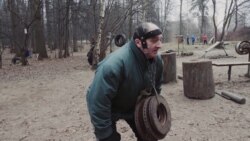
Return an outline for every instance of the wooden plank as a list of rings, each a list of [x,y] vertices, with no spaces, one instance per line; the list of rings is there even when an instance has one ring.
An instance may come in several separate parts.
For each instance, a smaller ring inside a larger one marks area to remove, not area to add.
[[[234,62],[232,63],[212,63],[213,66],[231,66],[244,65],[250,65],[250,62]]]
[[[221,42],[218,41],[216,42],[208,48],[204,51],[207,52],[216,47],[220,45]]]

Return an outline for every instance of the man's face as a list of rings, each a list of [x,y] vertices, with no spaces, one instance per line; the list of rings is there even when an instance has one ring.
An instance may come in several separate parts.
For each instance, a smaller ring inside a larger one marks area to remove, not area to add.
[[[152,59],[156,57],[159,49],[162,47],[162,34],[155,36],[147,39],[146,41],[147,45],[147,48],[143,49],[141,44],[140,42],[139,48],[143,51],[145,55],[148,59]]]

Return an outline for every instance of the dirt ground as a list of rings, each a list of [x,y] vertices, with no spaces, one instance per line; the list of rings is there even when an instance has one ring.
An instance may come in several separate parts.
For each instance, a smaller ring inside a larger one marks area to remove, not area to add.
[[[93,130],[88,113],[85,98],[87,89],[92,80],[94,73],[90,68],[87,62],[86,54],[87,48],[78,53],[74,53],[71,57],[64,59],[55,59],[53,54],[49,55],[53,58],[41,61],[37,61],[34,56],[29,59],[29,66],[11,65],[10,61],[11,56],[6,49],[3,55],[3,69],[0,69],[0,141],[95,141]],[[170,132],[162,141],[250,141],[250,78],[243,77],[247,70],[247,66],[236,66],[232,68],[231,81],[227,81],[227,73],[228,67],[213,67],[213,73],[216,86],[216,90],[225,90],[236,93],[241,96],[246,98],[246,104],[241,105],[225,99],[217,95],[209,100],[196,100],[186,98],[183,93],[183,83],[180,79],[175,83],[164,84],[162,94],[166,99],[170,106],[172,117],[172,124]],[[248,55],[237,55],[234,49],[234,44],[226,45],[226,50],[230,57],[225,57],[224,51],[219,49],[214,49],[206,54],[206,58],[218,58],[216,59],[208,59],[214,62],[235,62],[248,60]],[[178,74],[182,74],[182,62],[194,59],[199,59],[203,60],[202,55],[208,46],[197,45],[191,46],[184,46],[180,45],[180,51],[193,51],[194,55],[185,57],[177,56],[177,70]],[[121,134],[123,141],[135,141],[136,139],[132,131],[124,121],[118,121],[118,130]],[[176,45],[168,44],[161,49],[166,50],[170,49],[177,50]]]

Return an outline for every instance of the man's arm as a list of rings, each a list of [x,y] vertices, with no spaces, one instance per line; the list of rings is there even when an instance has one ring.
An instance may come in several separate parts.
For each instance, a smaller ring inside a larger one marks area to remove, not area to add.
[[[96,74],[94,80],[88,92],[87,100],[89,113],[90,113],[91,121],[95,129],[95,134],[98,139],[103,139],[109,137],[114,132],[111,126],[112,125],[111,116],[111,107],[112,103],[111,102],[117,93],[118,87],[121,80],[121,67],[118,65],[114,66],[116,65],[109,63],[107,63],[97,69]]]

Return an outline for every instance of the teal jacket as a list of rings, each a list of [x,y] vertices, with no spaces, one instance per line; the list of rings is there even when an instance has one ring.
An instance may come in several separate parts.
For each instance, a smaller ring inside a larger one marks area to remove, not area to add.
[[[158,55],[156,59],[152,62],[148,64],[149,61],[140,49],[136,47],[134,42],[130,41],[121,48],[111,54],[98,64],[94,79],[87,92],[87,103],[89,112],[91,119],[93,125],[95,130],[95,134],[98,139],[102,139],[107,137],[112,134],[113,130],[111,126],[112,123],[111,118],[111,113],[129,113],[133,114],[138,96],[139,96],[140,92],[146,88],[150,88],[152,83],[149,79],[149,66],[153,64],[156,66],[155,81],[155,86],[158,92],[160,92],[162,74],[163,68],[162,58]]]

